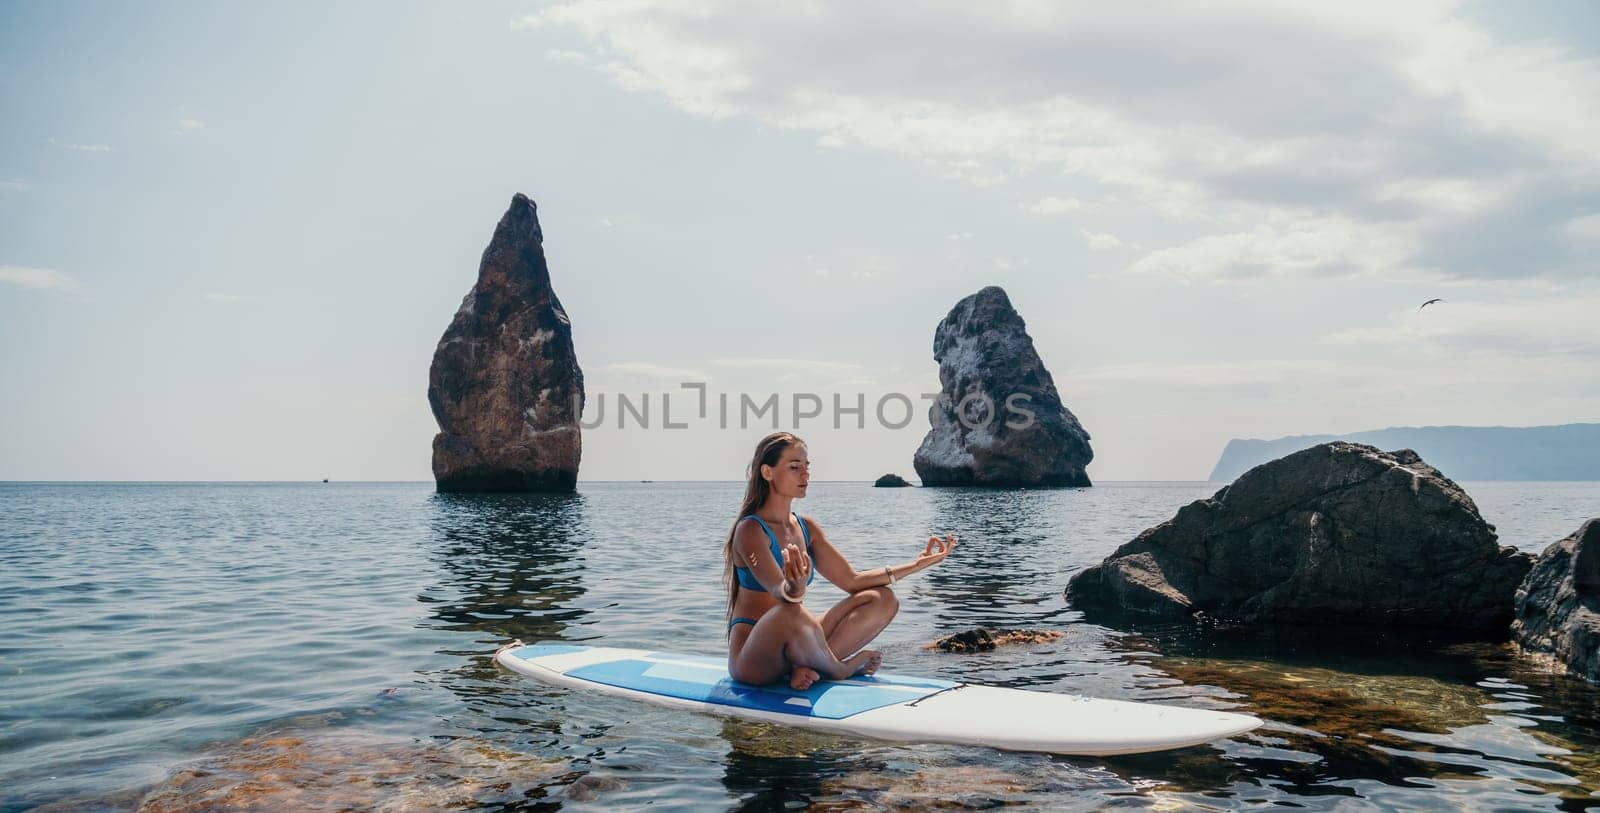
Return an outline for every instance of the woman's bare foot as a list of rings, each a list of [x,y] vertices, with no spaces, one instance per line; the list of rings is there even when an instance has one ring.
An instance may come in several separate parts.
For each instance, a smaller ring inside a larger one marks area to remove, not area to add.
[[[852,669],[850,675],[871,675],[875,673],[881,663],[882,655],[880,651],[863,649],[842,662]]]
[[[805,666],[795,666],[791,673],[789,685],[793,690],[802,691],[810,688],[820,677],[819,673],[815,670]]]

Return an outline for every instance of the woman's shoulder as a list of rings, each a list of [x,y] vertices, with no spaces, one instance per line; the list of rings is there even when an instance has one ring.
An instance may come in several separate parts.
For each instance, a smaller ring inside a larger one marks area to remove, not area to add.
[[[743,516],[736,521],[734,528],[734,536],[736,540],[758,538],[765,540],[768,535],[763,523],[753,514]]]
[[[801,515],[797,513],[795,515],[801,522],[805,529],[813,533],[818,533],[820,530],[820,525],[811,515]]]

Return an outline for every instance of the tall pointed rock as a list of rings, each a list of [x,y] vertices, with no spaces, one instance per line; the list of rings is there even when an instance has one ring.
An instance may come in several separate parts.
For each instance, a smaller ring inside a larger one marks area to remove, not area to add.
[[[942,395],[929,409],[931,428],[914,456],[914,466],[924,486],[990,486],[1013,487],[1090,486],[1085,467],[1093,458],[1088,434],[1062,403],[1051,376],[1038,355],[1021,319],[1001,287],[989,286],[959,301],[936,328],[933,349],[938,364]]]
[[[462,303],[436,348],[429,374],[429,402],[440,431],[433,440],[432,469],[440,492],[497,491],[569,491],[574,489],[581,456],[580,418],[584,399],[583,376],[575,355],[569,319],[552,287],[542,245],[542,234],[535,203],[519,192],[499,222],[481,260],[477,281]]]

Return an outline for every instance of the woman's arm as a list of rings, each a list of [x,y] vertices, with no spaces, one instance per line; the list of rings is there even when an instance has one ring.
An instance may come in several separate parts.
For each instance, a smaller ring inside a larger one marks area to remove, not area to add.
[[[735,531],[733,545],[736,565],[748,568],[765,590],[780,600],[797,601],[805,595],[807,576],[812,564],[804,552],[790,546],[781,562],[772,556],[769,538],[759,524],[751,520],[741,520]]]
[[[909,562],[878,567],[863,571],[856,571],[845,558],[831,543],[818,524],[806,516],[801,521],[808,523],[811,534],[812,560],[817,571],[842,590],[852,593],[873,587],[885,586],[940,562],[947,556],[956,543],[956,537],[950,536],[943,538],[931,537],[922,555]]]

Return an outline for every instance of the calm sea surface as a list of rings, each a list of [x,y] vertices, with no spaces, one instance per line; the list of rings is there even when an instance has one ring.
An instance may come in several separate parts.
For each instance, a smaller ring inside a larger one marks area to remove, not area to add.
[[[1091,489],[1017,492],[871,488],[867,483],[816,483],[798,510],[814,517],[858,568],[911,559],[930,532],[958,533],[964,544],[948,562],[901,583],[902,613],[880,640],[886,670],[1049,691],[1247,711],[1270,721],[1255,733],[1205,747],[1126,758],[1069,758],[961,747],[865,742],[692,714],[536,684],[493,665],[494,648],[514,637],[722,653],[721,541],[742,493],[739,483],[584,483],[573,497],[437,495],[430,484],[0,484],[0,810],[47,809],[541,809],[714,809],[975,807],[1225,809],[1285,806],[1318,809],[1579,809],[1600,802],[1600,692],[1497,645],[1206,639],[1176,628],[1123,632],[1084,622],[1061,598],[1069,576],[1218,486],[1202,483],[1108,483]],[[1600,512],[1600,483],[1465,483],[1504,543],[1537,552]],[[925,650],[936,636],[973,626],[1060,630],[1060,640],[966,656]],[[817,610],[841,595],[819,580],[807,602]]]

